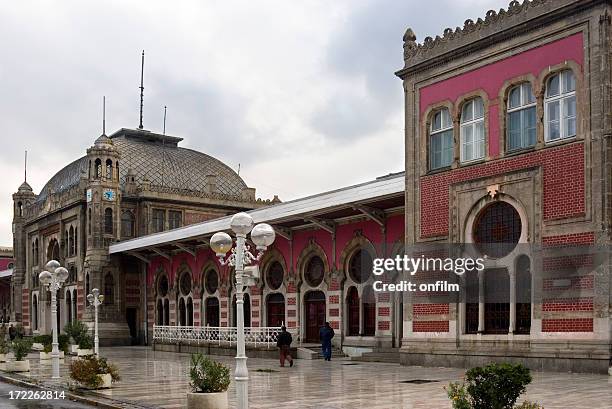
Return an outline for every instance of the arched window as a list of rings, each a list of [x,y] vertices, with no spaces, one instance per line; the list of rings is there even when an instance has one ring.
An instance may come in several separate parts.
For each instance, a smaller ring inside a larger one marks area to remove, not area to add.
[[[163,320],[164,313],[163,308],[163,303],[162,299],[158,299],[157,302],[157,320],[156,318],[157,325],[164,325]]]
[[[164,314],[164,324],[162,325],[170,325],[169,312],[169,300],[166,298],[164,301],[164,310],[163,308]]]
[[[158,286],[158,295],[164,298],[167,294],[169,289],[169,285],[167,277],[165,275],[160,278],[160,280]]]
[[[186,325],[191,326],[193,326],[193,304],[192,299],[193,298],[189,297],[187,299],[187,318]]]
[[[47,251],[47,261],[54,260],[60,261],[60,247],[58,242],[56,239],[52,239],[49,243],[49,245]]]
[[[474,224],[474,241],[482,254],[495,258],[500,258],[505,256],[513,250],[520,239],[522,226],[519,214],[511,204],[503,201],[499,201],[489,205],[479,213]]]
[[[351,286],[348,291],[346,299],[347,308],[348,334],[350,336],[359,336],[360,316],[360,311],[359,298],[357,289],[353,286]]]
[[[364,289],[362,298],[363,300],[363,336],[374,336],[376,328],[376,304],[375,295],[373,291],[370,287]]]
[[[515,334],[529,334],[531,327],[531,281],[530,260],[526,255],[522,255],[517,259],[516,266],[516,292],[516,303],[515,301],[516,315]]]
[[[32,241],[31,246],[31,256],[32,260],[31,261],[31,265],[33,265],[33,266],[38,264],[36,257],[35,249],[35,245],[34,241]]]
[[[179,300],[179,325],[184,326],[186,325],[186,312],[185,299],[181,297]]]
[[[9,270],[14,268],[14,263],[8,263],[7,268],[8,270],[9,268]]]
[[[536,100],[530,83],[526,82],[513,87],[508,94],[507,111],[507,151],[527,148],[535,145],[536,141]]]
[[[484,132],[484,106],[481,98],[477,97],[465,103],[462,108],[460,133],[461,145],[461,162],[468,162],[480,159],[484,157],[485,143]]]
[[[207,297],[205,304],[205,314],[206,320],[205,324],[212,327],[219,327],[219,301],[217,297]]]
[[[191,293],[192,285],[191,274],[187,271],[185,271],[180,277],[179,284],[179,288],[183,296],[187,296]]]
[[[324,278],[324,271],[325,269],[323,261],[319,256],[316,255],[311,257],[307,264],[305,274],[304,274],[306,282],[312,287],[316,287],[320,285]]]
[[[74,246],[75,240],[74,233],[74,229],[71,225],[68,235],[68,250],[69,256],[74,256],[75,252],[75,244]]]
[[[113,228],[113,212],[111,208],[107,208],[105,209],[104,222],[104,228],[105,234],[113,234],[114,229]]]
[[[507,270],[503,269],[489,269],[484,272],[484,296],[485,300],[484,323],[484,329],[485,333],[494,334],[507,334],[509,330],[510,316],[510,302],[509,298],[510,282]]]
[[[454,153],[453,130],[453,123],[448,109],[444,108],[434,112],[431,123],[429,142],[429,153],[430,169],[437,169],[449,166],[452,164]]]
[[[284,271],[281,263],[277,261],[273,261],[267,271],[266,277],[267,279],[267,283],[271,290],[275,290],[279,289],[283,282],[284,276]]]
[[[65,301],[66,307],[67,321],[65,322],[72,322],[73,318],[72,317],[72,308],[71,293],[69,289],[66,293]]]
[[[349,264],[349,274],[352,280],[356,283],[360,284],[366,282],[369,278],[372,272],[372,267],[373,263],[372,258],[369,253],[365,250],[360,249],[355,252],[351,258]]]
[[[33,295],[32,308],[32,322],[33,330],[38,330],[38,299],[37,294]]]
[[[64,234],[62,246],[63,248],[64,257],[66,258],[70,256],[69,249],[69,234],[67,229]]]
[[[106,162],[106,180],[113,180],[113,164],[111,159],[107,159]]]
[[[69,283],[77,282],[76,281],[76,269],[74,266],[70,266],[69,271],[69,275],[67,281]]]
[[[77,305],[77,293],[76,289],[73,289],[72,292],[72,305],[73,311],[72,318],[73,316],[73,321],[76,321],[77,319],[78,314]]]
[[[114,302],[114,280],[113,275],[109,272],[105,275],[104,282],[104,303],[107,304],[113,304]]]
[[[88,210],[88,235],[91,236],[92,232],[92,211],[90,207]]]
[[[38,238],[36,238],[35,243],[35,260],[37,265],[39,262],[40,257],[39,248],[39,242]]]
[[[574,75],[571,70],[565,70],[552,76],[547,80],[544,107],[545,137],[546,142],[572,137],[576,135],[576,97],[575,95],[576,83]]]
[[[129,211],[122,212],[121,221],[121,238],[129,238],[134,236],[135,224],[135,219],[133,213]]]
[[[118,181],[120,177],[119,168],[119,161],[116,161],[115,165],[116,167],[116,171],[117,179]]]
[[[101,179],[102,175],[102,163],[101,159],[97,158],[95,161],[94,178],[97,179]]]
[[[217,291],[219,282],[218,279],[218,274],[215,269],[210,268],[207,272],[205,276],[205,287],[207,291],[209,294],[213,294]]]
[[[17,204],[18,215],[21,217],[22,215],[23,217],[23,205],[21,201],[20,200]]]
[[[277,293],[272,294],[268,295],[266,303],[267,317],[267,326],[272,327],[279,327],[283,325],[285,321],[285,299],[283,294]]]

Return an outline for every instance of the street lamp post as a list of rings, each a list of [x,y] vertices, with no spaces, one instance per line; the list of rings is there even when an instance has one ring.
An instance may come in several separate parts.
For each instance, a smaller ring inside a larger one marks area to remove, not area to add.
[[[236,237],[235,248],[231,236],[224,232],[215,233],[210,240],[210,246],[219,258],[222,265],[229,265],[235,267],[236,289],[237,344],[236,366],[235,375],[238,409],[248,409],[248,372],[246,360],[243,306],[244,302],[243,295],[244,287],[253,285],[260,275],[256,266],[248,267],[249,265],[259,261],[267,247],[275,241],[275,232],[269,224],[261,223],[253,227],[253,218],[246,213],[242,212],[231,217],[230,226]],[[246,242],[246,238],[250,231],[251,239],[256,246],[257,254],[252,253],[250,247]],[[231,253],[227,259],[224,258],[231,249]]]
[[[94,307],[94,352],[95,356],[99,355],[99,348],[98,325],[98,307],[103,303],[104,299],[104,295],[100,295],[98,289],[94,288],[91,293],[87,295],[87,300],[90,305]]]
[[[60,378],[59,367],[58,333],[57,314],[57,292],[68,277],[68,270],[60,265],[59,261],[51,260],[46,265],[46,271],[42,271],[39,275],[39,280],[42,285],[48,288],[51,294],[52,337],[52,378]]]

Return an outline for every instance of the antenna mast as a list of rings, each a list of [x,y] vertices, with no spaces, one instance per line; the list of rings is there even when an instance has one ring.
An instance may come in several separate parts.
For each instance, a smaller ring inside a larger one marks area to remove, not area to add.
[[[103,96],[103,113],[102,130],[102,135],[105,135],[105,96]]]
[[[27,182],[27,150],[25,150],[24,170],[24,182]]]
[[[139,129],[143,129],[143,98],[144,88],[143,84],[144,70],[144,60],[145,54],[143,49],[142,53],[141,68],[141,75],[140,96],[140,118]]]
[[[164,106],[164,110],[163,127],[163,135],[165,135],[166,131],[166,118],[167,106]]]

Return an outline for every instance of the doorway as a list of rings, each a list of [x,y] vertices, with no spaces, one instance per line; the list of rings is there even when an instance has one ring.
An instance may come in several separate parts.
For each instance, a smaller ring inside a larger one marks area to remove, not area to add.
[[[137,308],[130,307],[132,308],[126,308],[126,321],[128,325],[130,333],[131,341],[131,345],[138,345],[137,332]]]
[[[205,325],[213,327],[219,327],[219,301],[217,297],[210,297],[206,299],[206,303],[205,307],[206,311],[206,321]]]
[[[326,318],[326,309],[325,294],[320,291],[311,291],[305,295],[305,310],[306,342],[319,342],[319,329],[324,325]]]
[[[267,298],[267,327],[279,327],[283,325],[285,321],[285,300],[283,294],[277,293],[272,293]]]

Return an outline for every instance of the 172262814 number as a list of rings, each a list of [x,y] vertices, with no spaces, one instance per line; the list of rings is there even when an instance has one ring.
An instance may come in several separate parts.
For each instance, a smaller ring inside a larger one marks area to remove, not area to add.
[[[39,390],[17,390],[15,391],[9,391],[9,399],[14,400],[40,400],[65,399],[65,391]]]

